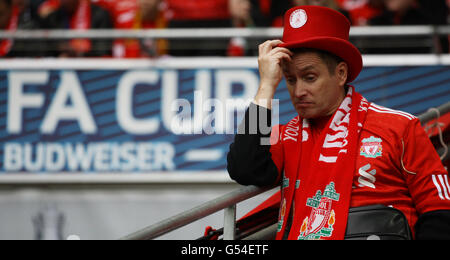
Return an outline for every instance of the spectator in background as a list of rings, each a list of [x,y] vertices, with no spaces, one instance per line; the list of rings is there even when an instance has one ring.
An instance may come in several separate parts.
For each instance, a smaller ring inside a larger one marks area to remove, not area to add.
[[[0,0],[0,30],[14,31],[18,28],[19,13],[19,9],[12,6],[12,0]],[[13,45],[13,39],[2,39],[0,42],[0,57],[4,57],[10,52]]]
[[[39,28],[39,20],[35,10],[32,7],[29,0],[0,0],[0,30],[14,31],[18,29],[30,30]],[[0,57],[37,57],[42,55],[41,49],[42,45],[40,41],[30,40],[0,39]]]
[[[386,11],[370,20],[370,25],[412,25],[433,24],[432,20],[432,16],[423,8],[421,8],[417,0],[384,0]]]
[[[336,1],[338,0],[300,0],[278,1],[272,0],[271,5],[271,25],[275,27],[283,27],[283,14],[289,9],[296,6],[309,5],[322,6],[330,8],[338,11],[345,15],[351,22],[352,20],[349,13],[346,9],[341,8]]]
[[[38,15],[38,11],[39,5],[45,0],[13,0],[13,5],[17,7],[18,8],[20,13],[19,20],[19,28],[22,29],[38,29],[40,26],[40,16]]]
[[[449,11],[450,5],[450,0],[419,0],[420,6],[425,9],[427,13],[431,14],[432,24],[435,25],[446,25],[450,24],[450,9]],[[438,41],[440,45],[440,49],[436,51],[444,53],[449,53],[450,49],[450,35],[442,35],[435,41]]]
[[[60,4],[60,0],[47,0],[40,3],[38,9],[38,14],[42,20],[48,17],[48,15],[55,11],[59,8]]]
[[[272,22],[271,11],[271,4],[272,0],[258,0],[258,2],[261,13],[265,18],[267,26],[271,26]]]
[[[88,0],[60,0],[58,8],[52,12],[44,19],[43,24],[44,28],[53,29],[71,29],[75,30],[98,29],[112,29],[112,21],[108,12],[104,9],[92,3]],[[69,41],[53,41],[49,43],[49,47],[51,48],[48,53],[50,56],[67,57],[112,57],[112,40],[106,40],[74,39]]]
[[[266,18],[262,12],[260,6],[260,0],[229,0],[228,8],[229,8],[231,18],[233,27],[267,27],[269,24],[266,19]]]
[[[167,28],[167,21],[164,14],[164,8],[162,5],[162,0],[138,0],[138,7],[137,14],[135,17],[133,25],[133,29],[148,29]],[[167,54],[168,52],[168,44],[167,40],[161,39],[156,40],[152,39],[143,39],[130,44],[126,47],[128,57],[155,57]]]
[[[229,5],[228,5],[231,17],[232,23],[234,27],[245,27],[249,26],[251,27],[254,23],[252,18],[250,14],[251,10],[251,4],[250,0],[229,0]]]
[[[446,24],[447,12],[445,6],[446,5],[445,0],[422,1],[416,0],[384,0],[384,2],[386,9],[383,13],[369,21],[369,25],[378,25],[382,26],[391,25],[433,25]],[[425,38],[416,37],[413,39],[406,39],[410,43],[410,47],[395,48],[391,48],[390,52],[395,53],[419,53],[442,52],[448,52],[448,41],[447,37],[442,37],[439,39],[433,39],[438,42],[431,43],[432,47],[426,47],[414,46],[414,42],[427,42]],[[437,50],[434,46],[439,46]]]
[[[230,28],[232,25],[228,8],[228,0],[166,0],[168,7],[167,16],[169,20],[168,25],[169,28]],[[225,56],[228,44],[228,40],[220,40],[179,39],[169,41],[169,54],[175,56]]]
[[[335,0],[294,0],[292,1],[294,5],[295,6],[310,5],[317,6],[321,6],[330,8],[340,12],[343,14],[350,20],[349,13],[346,11],[340,8]]]
[[[364,26],[368,25],[368,21],[374,17],[380,15],[384,9],[384,5],[383,0],[336,0],[336,1],[340,8],[348,12],[351,22],[353,26]]]
[[[163,0],[123,0],[119,1],[109,0],[101,0],[96,2],[106,9],[109,10],[113,18],[114,28],[119,29],[152,29],[167,28],[167,20],[165,16],[165,4]],[[113,57],[120,58],[156,57],[167,54],[168,50],[168,44],[167,40],[161,39],[156,40],[152,39],[119,39],[114,42],[113,49]]]
[[[236,28],[266,27],[270,25],[266,17],[261,10],[259,0],[229,0],[229,9],[231,18],[232,26]],[[255,43],[251,40],[240,37],[235,37],[230,40],[227,51],[227,56],[241,56],[248,55],[252,56],[257,54],[254,49],[250,49],[249,46],[257,46],[257,43]]]

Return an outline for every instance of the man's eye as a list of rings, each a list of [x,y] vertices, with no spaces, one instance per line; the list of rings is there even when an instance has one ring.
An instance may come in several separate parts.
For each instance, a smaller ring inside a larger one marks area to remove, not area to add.
[[[314,75],[307,75],[303,77],[303,80],[308,82],[312,82],[316,80],[316,76]]]
[[[294,84],[296,82],[296,78],[294,77],[287,77],[286,81],[290,84]]]

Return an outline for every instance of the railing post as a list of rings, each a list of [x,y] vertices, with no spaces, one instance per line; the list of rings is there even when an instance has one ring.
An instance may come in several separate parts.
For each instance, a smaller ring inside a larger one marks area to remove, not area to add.
[[[236,204],[233,205],[224,209],[224,228],[223,239],[226,240],[235,240],[235,236],[236,216]]]

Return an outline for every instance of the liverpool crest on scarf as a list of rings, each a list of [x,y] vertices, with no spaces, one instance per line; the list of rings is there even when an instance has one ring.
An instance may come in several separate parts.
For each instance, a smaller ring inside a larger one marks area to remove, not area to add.
[[[307,200],[306,206],[311,207],[312,209],[310,216],[304,219],[300,230],[299,240],[317,240],[321,239],[325,237],[331,237],[333,230],[333,226],[336,218],[334,210],[332,210],[332,205],[333,201],[339,201],[340,196],[335,190],[333,181],[325,188],[323,194],[319,189],[315,196]]]

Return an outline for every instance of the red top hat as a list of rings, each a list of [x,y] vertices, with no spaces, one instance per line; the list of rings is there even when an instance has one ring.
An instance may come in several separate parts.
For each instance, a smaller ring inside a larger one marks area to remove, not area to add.
[[[299,48],[309,48],[323,50],[332,53],[346,61],[349,67],[348,83],[354,81],[361,71],[363,66],[362,57],[360,52],[354,45],[349,42],[350,23],[346,17],[340,13],[332,9],[316,6],[301,6],[290,9],[286,13],[284,19],[284,25],[283,42],[285,43],[278,46],[290,49]]]

